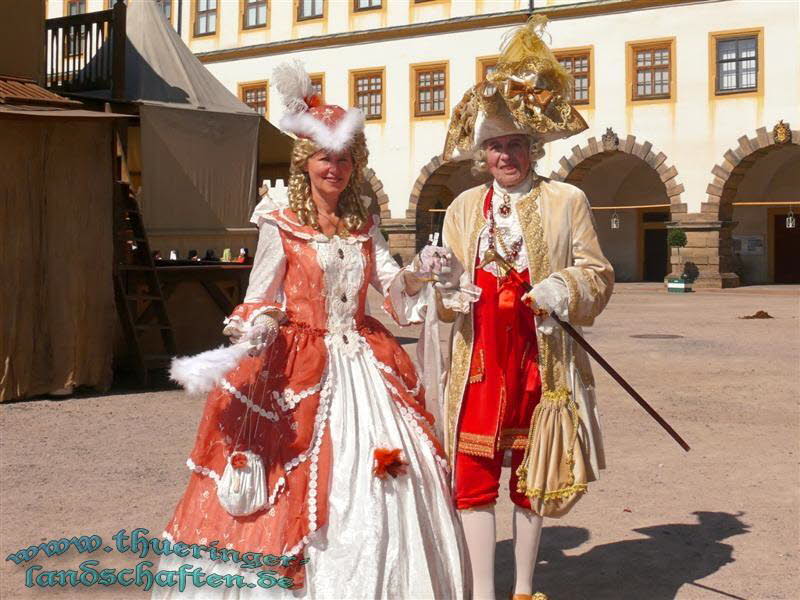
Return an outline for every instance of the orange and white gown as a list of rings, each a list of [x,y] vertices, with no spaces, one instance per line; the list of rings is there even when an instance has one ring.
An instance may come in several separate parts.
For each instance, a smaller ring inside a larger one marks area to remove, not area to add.
[[[366,314],[367,288],[371,284],[386,297],[386,309],[403,324],[418,319],[419,301],[404,294],[400,267],[394,261],[375,221],[353,236],[329,238],[298,222],[291,209],[256,213],[260,231],[258,248],[245,302],[236,308],[228,322],[247,328],[257,314],[269,313],[284,319],[276,341],[258,357],[245,357],[209,396],[188,465],[192,472],[189,484],[164,535],[171,541],[207,545],[265,554],[303,556],[308,562],[280,572],[294,578],[297,590],[203,587],[192,591],[196,597],[233,598],[267,597],[354,598],[463,598],[465,591],[460,525],[450,495],[448,465],[425,408],[424,394],[412,360],[380,322]],[[266,476],[268,502],[266,508],[247,517],[233,517],[221,507],[215,491],[231,453],[246,449],[261,456]],[[255,581],[252,571],[276,568],[265,566],[248,571],[240,565],[172,556],[162,558],[160,569],[175,569],[186,561],[208,572],[242,574]],[[407,473],[382,479],[373,474],[374,452],[379,448],[400,449]],[[190,589],[181,594],[174,588],[162,588],[154,597],[191,597]]]

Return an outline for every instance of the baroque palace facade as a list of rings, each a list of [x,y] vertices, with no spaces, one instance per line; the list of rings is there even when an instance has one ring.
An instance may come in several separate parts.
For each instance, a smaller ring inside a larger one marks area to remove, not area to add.
[[[688,271],[698,277],[695,286],[726,287],[744,284],[800,282],[800,228],[792,227],[794,211],[800,211],[800,4],[793,0],[196,0],[128,0],[161,2],[168,19],[191,49],[223,84],[274,123],[282,113],[280,97],[269,81],[274,66],[293,57],[302,60],[327,102],[363,108],[367,116],[366,133],[371,151],[368,190],[380,205],[384,229],[396,254],[407,260],[441,224],[442,211],[459,192],[478,183],[466,163],[446,163],[440,155],[451,110],[465,91],[493,67],[504,34],[525,21],[532,10],[549,16],[549,46],[576,78],[575,100],[590,128],[572,139],[549,144],[536,172],[583,188],[593,208],[603,249],[615,266],[618,281],[656,281]],[[103,8],[108,0],[48,0],[48,16]],[[687,246],[667,249],[668,229],[684,229]]]

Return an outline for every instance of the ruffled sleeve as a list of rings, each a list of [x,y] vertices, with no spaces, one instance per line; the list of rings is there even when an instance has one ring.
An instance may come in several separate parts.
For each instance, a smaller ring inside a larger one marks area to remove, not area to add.
[[[549,276],[560,285],[566,306],[562,303],[562,310],[571,324],[583,326],[591,326],[596,316],[603,310],[609,300],[613,290],[614,278],[613,268],[602,252],[596,232],[595,223],[587,198],[582,191],[572,204],[572,265]]]
[[[238,337],[251,327],[258,316],[265,314],[272,316],[280,321],[284,318],[284,306],[283,285],[286,268],[286,258],[278,226],[271,220],[259,218],[259,240],[244,302],[236,307],[232,313],[225,321],[226,326],[224,332],[228,336]]]
[[[425,294],[419,293],[410,297],[405,290],[405,282],[402,275],[406,268],[401,268],[391,255],[388,245],[378,226],[379,220],[375,216],[369,233],[374,249],[374,269],[371,275],[371,284],[385,297],[383,308],[400,325],[408,325],[412,323],[421,323],[424,319],[424,310],[426,305]]]

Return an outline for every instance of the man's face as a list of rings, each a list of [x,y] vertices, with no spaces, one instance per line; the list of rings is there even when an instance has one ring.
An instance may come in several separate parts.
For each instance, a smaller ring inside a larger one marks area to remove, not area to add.
[[[483,145],[486,155],[489,172],[498,183],[505,188],[512,187],[519,184],[529,175],[531,167],[529,138],[525,135],[513,134],[488,139]]]

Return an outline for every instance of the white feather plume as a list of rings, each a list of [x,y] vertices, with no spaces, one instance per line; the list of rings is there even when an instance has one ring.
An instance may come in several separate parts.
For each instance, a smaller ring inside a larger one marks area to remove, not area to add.
[[[221,378],[227,373],[235,368],[239,362],[248,352],[248,344],[239,344],[230,346],[224,346],[192,356],[178,357],[172,360],[170,371],[170,378],[179,384],[190,394],[204,395],[208,393],[217,386]]]
[[[288,62],[282,63],[273,69],[272,82],[283,97],[283,101],[288,112],[296,113],[308,110],[308,106],[304,99],[314,94],[314,90],[311,79],[300,60],[296,59]]]
[[[322,148],[337,152],[341,151],[348,147],[356,134],[363,131],[365,122],[365,116],[359,108],[351,108],[346,111],[345,116],[332,128],[309,113],[285,113],[279,122],[281,129],[292,133],[298,136],[308,138]]]

